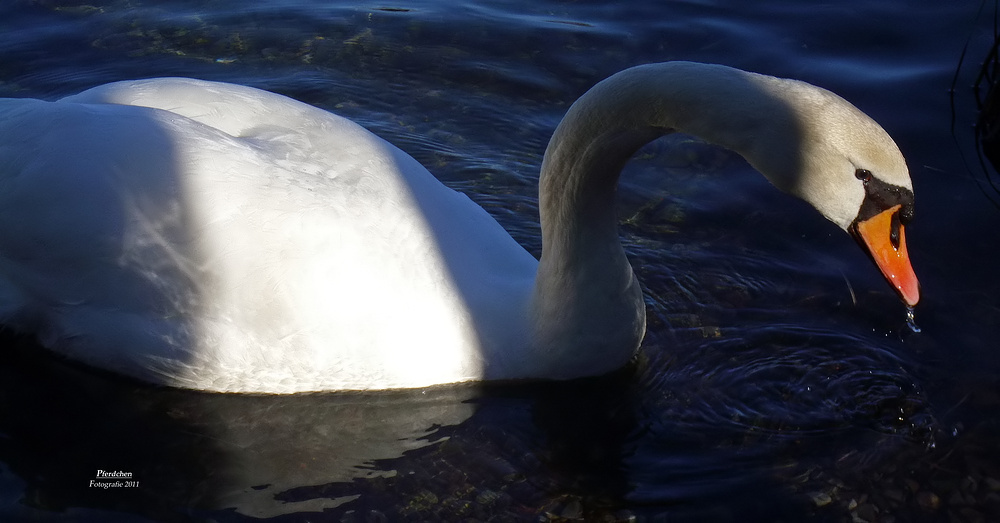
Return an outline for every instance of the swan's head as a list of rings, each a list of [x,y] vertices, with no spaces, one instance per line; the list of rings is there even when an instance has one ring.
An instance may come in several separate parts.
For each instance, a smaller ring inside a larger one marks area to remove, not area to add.
[[[586,212],[578,213],[578,221],[592,224],[593,209],[611,209],[606,197],[580,203],[580,196],[607,195],[627,159],[644,143],[666,132],[683,131],[737,152],[776,186],[811,203],[820,213],[856,238],[904,301],[911,306],[919,302],[919,287],[906,252],[904,227],[913,216],[913,190],[906,163],[897,146],[880,125],[844,99],[824,89],[800,81],[777,78],[718,65],[676,61],[632,67],[599,83],[572,106],[551,140],[545,156],[541,184],[543,227],[568,220],[546,219],[546,208],[567,209],[570,201]],[[581,191],[579,181],[593,178],[601,180],[604,186]],[[587,237],[595,235],[593,225],[584,229]],[[617,231],[611,228],[605,237],[616,237]],[[590,175],[574,175],[579,168]]]
[[[751,145],[747,159],[778,187],[807,201],[824,216],[852,235],[873,260],[889,283],[909,307],[919,302],[919,285],[908,257],[904,230],[914,214],[912,184],[903,155],[888,133],[872,119],[848,102],[831,92],[802,82],[753,75],[752,81],[779,97],[788,107],[778,119],[787,119],[775,132],[761,132],[761,140]],[[790,149],[788,143],[797,144]]]

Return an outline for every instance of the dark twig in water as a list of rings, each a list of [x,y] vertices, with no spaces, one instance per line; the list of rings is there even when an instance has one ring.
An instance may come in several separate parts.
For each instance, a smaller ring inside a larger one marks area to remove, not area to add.
[[[1000,131],[1000,87],[996,83],[996,73],[1000,66],[1000,56],[997,51],[1000,46],[1000,31],[998,31],[998,8],[995,0],[993,22],[994,42],[982,64],[973,86],[979,116],[974,126],[975,139],[974,143],[980,171],[992,191],[1000,195],[1000,187],[994,179],[991,169],[985,164],[984,155],[996,170],[1000,170]],[[962,151],[961,143],[956,134],[957,113],[955,103],[956,86],[968,51],[972,36],[971,31],[961,52],[949,92],[951,111],[951,133],[967,171],[973,171]],[[1000,201],[986,189],[981,181],[976,177],[977,186],[985,197],[996,207],[1000,209]],[[980,89],[984,83],[990,86],[984,102],[980,96]],[[981,18],[985,8],[986,0],[982,0],[976,19]]]
[[[843,277],[849,291],[852,300],[852,304],[857,307],[857,301],[856,296],[854,290],[845,273],[841,270],[842,277]]]
[[[942,417],[945,418],[949,417],[958,407],[962,405],[971,397],[971,393],[966,393],[963,397],[954,404],[946,411],[943,413]]]

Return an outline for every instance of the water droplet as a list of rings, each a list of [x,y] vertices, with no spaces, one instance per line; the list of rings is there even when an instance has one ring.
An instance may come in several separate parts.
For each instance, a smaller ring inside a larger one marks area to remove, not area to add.
[[[906,320],[906,324],[912,332],[916,333],[920,333],[921,329],[915,322],[915,309],[911,306],[907,306]]]

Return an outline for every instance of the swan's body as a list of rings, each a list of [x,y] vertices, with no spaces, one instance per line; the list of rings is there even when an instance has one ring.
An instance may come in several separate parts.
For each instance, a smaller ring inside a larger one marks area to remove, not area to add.
[[[802,197],[845,230],[856,231],[872,214],[906,221],[911,211],[912,190],[903,157],[885,131],[847,102],[817,87],[716,66],[677,62],[630,69],[599,84],[572,107],[547,148],[540,181],[543,252],[539,263],[468,197],[445,187],[408,155],[348,120],[276,94],[240,86],[182,79],[161,79],[108,84],[56,102],[0,99],[0,322],[37,335],[44,346],[73,359],[156,383],[214,391],[275,392],[412,387],[477,379],[568,378],[600,374],[623,366],[634,354],[644,334],[645,316],[641,290],[617,238],[613,191],[622,166],[640,145],[671,130],[682,130],[738,151],[780,188]],[[911,272],[896,287],[909,303],[917,303]],[[875,174],[866,181],[856,177],[863,169]],[[898,239],[891,244],[906,257]]]

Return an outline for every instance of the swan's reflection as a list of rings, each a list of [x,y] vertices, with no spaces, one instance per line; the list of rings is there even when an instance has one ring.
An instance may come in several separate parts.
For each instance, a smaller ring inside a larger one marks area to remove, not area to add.
[[[276,497],[292,488],[311,485],[346,482],[381,475],[394,475],[396,471],[377,468],[376,462],[402,456],[404,452],[429,445],[439,439],[435,434],[439,427],[459,424],[473,414],[473,405],[463,402],[474,395],[474,389],[467,387],[449,387],[393,393],[333,394],[246,397],[223,395],[200,395],[187,401],[185,425],[211,439],[223,458],[220,469],[214,472],[218,481],[210,504],[220,508],[235,507],[240,513],[256,516],[271,516],[287,512],[318,511],[337,506],[355,497],[319,498],[299,502],[277,501]]]
[[[294,502],[279,498],[281,493],[296,487],[345,482],[381,475],[395,475],[393,470],[377,467],[376,462],[397,458],[407,451],[436,443],[440,428],[461,423],[473,414],[476,389],[468,386],[381,393],[318,394],[287,396],[245,396],[210,394],[146,387],[95,374],[93,370],[70,367],[41,353],[36,346],[3,351],[0,373],[4,386],[0,391],[0,460],[26,483],[25,501],[48,510],[89,507],[158,516],[188,506],[194,514],[228,508],[247,516],[266,517],[295,512],[314,512],[342,505],[353,497],[321,497]],[[140,487],[102,489],[91,485],[97,470],[129,472]]]

